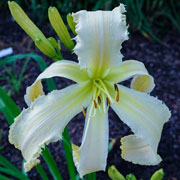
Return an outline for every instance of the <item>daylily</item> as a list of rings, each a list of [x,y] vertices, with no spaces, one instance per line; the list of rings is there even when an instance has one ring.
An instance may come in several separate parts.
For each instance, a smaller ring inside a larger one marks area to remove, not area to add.
[[[9,141],[22,151],[22,155],[26,161],[24,165],[27,172],[35,165],[41,161],[38,158],[44,145],[61,139],[63,130],[72,118],[82,111],[85,117],[85,126],[81,146],[72,145],[74,161],[78,171],[81,177],[94,171],[105,170],[108,152],[109,131],[108,122],[108,110],[110,106],[124,123],[128,125],[134,134],[126,137],[122,139],[122,156],[125,160],[144,165],[154,165],[159,163],[161,159],[157,152],[158,145],[164,123],[170,118],[170,112],[166,105],[156,98],[149,95],[155,86],[153,78],[148,72],[143,64],[135,60],[130,60],[122,62],[122,55],[120,51],[123,41],[128,40],[128,35],[126,23],[125,9],[123,4],[110,11],[100,11],[90,12],[83,10],[73,14],[73,18],[76,23],[76,43],[74,51],[78,57],[78,63],[66,60],[56,62],[49,66],[44,72],[40,74],[32,85],[26,90],[25,100],[29,107],[21,112],[10,129],[9,136]],[[77,83],[61,90],[56,90],[46,95],[44,94],[41,82],[43,78],[50,78],[55,76],[64,77],[72,80]],[[119,83],[133,77],[130,88],[117,84]]]

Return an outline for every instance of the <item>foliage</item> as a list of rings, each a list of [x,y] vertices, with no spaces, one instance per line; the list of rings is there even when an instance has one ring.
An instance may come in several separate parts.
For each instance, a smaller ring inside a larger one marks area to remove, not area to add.
[[[11,67],[10,69],[6,64],[2,65],[6,72],[6,74],[0,74],[0,81],[5,81],[5,84],[7,85],[3,85],[2,88],[6,90],[8,95],[12,95],[13,92],[17,94],[19,94],[21,85],[23,80],[26,78],[23,76],[29,61],[29,58],[26,58],[26,59],[23,64],[23,65],[19,74],[17,74],[16,63],[16,61],[14,61],[12,66]],[[8,61],[9,56],[5,59],[1,60],[2,61]]]
[[[51,0],[16,0],[22,7],[26,9],[26,11],[30,12],[32,19],[40,22],[41,23],[47,20],[47,12],[49,6],[55,6],[60,12],[64,18],[70,12],[75,12],[82,9],[93,10],[101,9],[105,9],[109,10],[116,6],[120,3],[124,3],[127,8],[127,14],[128,24],[130,24],[130,30],[136,30],[140,31],[143,35],[149,39],[153,39],[160,42],[159,34],[164,31],[164,27],[174,26],[174,28],[180,32],[180,1],[174,0],[128,0],[104,0],[106,1],[100,0],[87,0],[83,1],[79,0],[71,0],[73,1],[65,0],[59,0],[55,1]],[[0,7],[6,6],[8,0],[1,0]]]

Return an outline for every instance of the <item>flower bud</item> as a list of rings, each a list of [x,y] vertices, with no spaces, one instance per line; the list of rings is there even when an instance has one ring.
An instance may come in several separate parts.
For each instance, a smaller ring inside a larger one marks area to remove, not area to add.
[[[108,173],[109,177],[113,180],[126,180],[124,176],[118,171],[114,165],[112,165],[112,166],[108,168]]]
[[[164,176],[164,172],[163,169],[160,169],[156,171],[152,176],[150,180],[162,180]]]
[[[15,20],[21,27],[34,41],[38,38],[44,40],[46,40],[46,38],[42,32],[40,30],[30,19],[25,13],[23,10],[16,2],[12,1],[13,2],[8,1],[9,8],[12,15]]]
[[[133,174],[129,174],[126,176],[126,180],[137,180],[135,176]]]
[[[50,57],[51,58],[55,59],[57,56],[56,52],[52,45],[51,44],[44,35],[41,31],[30,19],[25,13],[23,10],[16,2],[12,1],[13,2],[8,1],[9,8],[12,15],[15,20],[26,33],[32,38],[35,43],[35,44],[39,49],[41,51],[46,55]]]
[[[74,47],[74,44],[68,31],[61,17],[61,16],[58,11],[55,7],[50,7],[48,11],[48,14],[50,22],[52,26],[62,42],[65,46],[66,47],[70,50],[72,51]]]
[[[71,13],[70,13],[66,16],[68,24],[72,31],[75,36],[77,34],[75,30],[76,23],[73,21],[73,18]]]
[[[44,54],[53,59],[56,59],[57,54],[56,53],[55,49],[50,45],[48,44],[50,43],[46,43],[49,41],[43,41],[43,40],[38,38],[38,39],[35,40],[35,43],[36,47],[40,49],[40,52],[41,50]]]
[[[56,49],[59,49],[59,46],[56,40],[54,39],[56,38],[50,37],[49,36],[48,40],[51,45]]]

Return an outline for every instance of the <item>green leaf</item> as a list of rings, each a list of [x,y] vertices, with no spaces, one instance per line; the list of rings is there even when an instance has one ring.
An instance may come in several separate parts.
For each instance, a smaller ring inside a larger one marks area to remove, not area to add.
[[[35,166],[37,167],[36,168],[42,179],[43,180],[49,180],[46,174],[46,173],[40,164],[39,164]]]
[[[20,173],[22,172],[17,168],[4,157],[5,156],[0,155],[0,165],[1,165],[7,168]]]
[[[47,66],[44,60],[39,56],[35,54],[31,53],[29,54],[21,54],[7,57],[7,58],[1,60],[0,62],[0,66],[8,64],[12,62],[14,62],[21,59],[26,58],[31,58],[37,62],[39,67],[41,71],[44,71],[47,67]],[[49,91],[50,90],[56,89],[56,87],[54,83],[53,84],[52,79],[49,79],[47,80],[46,81]]]
[[[11,179],[7,177],[0,174],[0,179],[3,180],[11,180]]]
[[[46,146],[43,150],[42,154],[44,159],[45,160],[52,175],[54,179],[55,180],[63,180],[59,170],[56,163],[47,147]]]
[[[63,140],[64,138],[63,145],[64,149],[67,163],[69,175],[71,180],[76,180],[76,173],[74,164],[72,154],[72,150],[70,142],[70,138],[69,133],[67,127],[64,129],[63,136]]]
[[[88,174],[85,176],[85,180],[96,180],[96,173],[92,173]]]
[[[16,171],[13,171],[13,170],[1,167],[0,168],[0,172],[4,173],[11,176],[15,177],[21,180],[29,180],[29,178],[23,175],[23,174]]]
[[[10,126],[14,121],[14,119],[18,114],[19,116],[20,110],[16,105],[12,99],[8,96],[6,94],[2,88],[0,88],[0,113],[1,111],[4,115]]]

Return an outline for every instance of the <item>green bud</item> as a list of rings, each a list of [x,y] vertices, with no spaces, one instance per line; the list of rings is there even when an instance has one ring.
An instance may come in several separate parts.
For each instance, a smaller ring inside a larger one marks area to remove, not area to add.
[[[39,50],[42,51],[44,54],[53,59],[55,59],[57,55],[55,49],[50,45],[48,44],[50,43],[46,43],[49,41],[44,41],[41,39],[36,39],[35,42],[35,46],[36,44],[37,48],[41,49]]]
[[[160,169],[156,171],[152,176],[150,180],[162,180],[164,176],[164,172],[163,169]]]
[[[30,19],[25,13],[23,10],[16,2],[12,1],[13,2],[8,1],[9,8],[12,15],[15,20],[21,27],[34,41],[38,38],[44,40],[46,40],[46,38],[42,32],[40,30]]]
[[[56,38],[50,37],[49,36],[48,40],[51,45],[56,49],[59,49],[59,46],[56,40],[54,39]]]
[[[41,31],[31,20],[25,13],[23,10],[16,2],[12,1],[13,2],[8,1],[9,8],[12,15],[15,20],[24,31],[32,38],[35,43],[35,44],[39,49],[41,51],[46,55],[54,59],[57,55],[55,50]]]
[[[129,174],[126,176],[126,180],[137,180],[135,176],[133,174]]]
[[[118,171],[114,165],[112,165],[112,166],[108,168],[108,173],[109,177],[113,180],[126,180],[124,176]]]
[[[61,16],[58,11],[55,7],[49,7],[48,12],[49,19],[52,26],[62,42],[65,46],[66,47],[70,50],[72,51],[74,47],[74,44],[68,31],[61,17]]]
[[[70,13],[66,16],[68,24],[72,31],[75,36],[77,34],[75,30],[76,23],[73,21],[73,18],[71,13]]]
[[[56,38],[50,37],[49,36],[48,40],[51,45],[56,49],[57,54],[57,58],[58,60],[63,59],[61,52],[61,47],[59,39],[58,42],[54,39]]]

